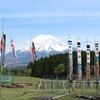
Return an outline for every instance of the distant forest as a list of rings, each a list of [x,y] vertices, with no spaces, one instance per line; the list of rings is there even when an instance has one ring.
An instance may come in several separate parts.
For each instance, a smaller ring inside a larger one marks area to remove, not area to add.
[[[28,66],[29,69],[29,66],[32,70],[31,76],[40,77],[46,76],[49,75],[55,75],[54,73],[54,69],[60,64],[64,64],[65,68],[65,69],[64,73],[60,74],[66,76],[68,75],[68,64],[69,60],[68,57],[68,53],[63,54],[62,52],[62,54],[58,54],[52,55],[49,57],[41,58],[36,61],[35,61],[34,65],[31,61],[29,65]],[[95,60],[94,51],[90,51],[90,62],[91,74],[94,74],[94,64]],[[73,53],[73,74],[77,74],[77,53],[75,50]],[[81,58],[82,56],[82,73],[85,74],[86,68],[86,51],[82,51],[81,56],[82,54]],[[99,61],[100,63],[100,58]]]

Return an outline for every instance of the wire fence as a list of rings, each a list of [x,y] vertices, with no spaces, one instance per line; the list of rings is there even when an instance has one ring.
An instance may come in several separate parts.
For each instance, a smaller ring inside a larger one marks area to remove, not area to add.
[[[74,79],[72,82],[69,81],[66,76],[62,76],[62,77],[57,78],[51,77],[53,78],[49,77],[43,77],[38,84],[37,89],[40,90],[49,90],[52,92],[50,93],[57,94],[66,94],[68,93],[74,95],[72,94],[80,95],[84,95],[82,94],[87,95],[96,95],[94,96],[100,95],[100,82],[95,81],[94,76],[91,76],[91,79],[89,83],[85,78],[84,76],[82,81],[77,81],[77,78],[75,78],[77,76],[74,76]]]

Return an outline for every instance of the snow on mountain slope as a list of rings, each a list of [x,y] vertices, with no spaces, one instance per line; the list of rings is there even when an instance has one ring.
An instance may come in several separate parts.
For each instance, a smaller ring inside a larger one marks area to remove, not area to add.
[[[35,42],[34,43],[36,47],[36,51],[40,52],[43,51],[49,52],[50,51],[62,51],[68,49],[68,46],[63,42],[51,35],[40,35],[35,38],[31,40]]]
[[[43,51],[47,52],[54,51],[60,51],[60,52],[65,50],[68,49],[68,45],[58,39],[51,35],[40,35],[36,37],[31,40],[32,41],[34,42],[35,46],[37,52],[42,52]],[[24,46],[20,46],[22,47],[18,49],[22,52],[31,50],[29,49],[30,47],[30,43],[31,42],[27,41],[22,45]]]

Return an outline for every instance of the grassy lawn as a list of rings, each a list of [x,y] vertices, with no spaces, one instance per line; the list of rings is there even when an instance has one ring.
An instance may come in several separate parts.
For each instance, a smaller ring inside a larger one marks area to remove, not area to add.
[[[28,100],[30,98],[34,97],[35,95],[39,95],[43,93],[39,93],[41,92],[36,90],[36,87],[37,83],[41,80],[39,78],[27,77],[14,77],[14,82],[17,83],[15,82],[19,83],[17,82],[22,83],[30,83],[34,84],[31,86],[27,86],[23,88],[8,88],[2,87],[1,92],[1,96],[0,100],[15,100],[13,99],[18,100]]]
[[[31,83],[34,85],[30,86],[26,86],[23,88],[8,88],[2,87],[1,90],[1,95],[0,100],[34,100],[34,97],[45,95],[51,95],[49,94],[57,95],[57,92],[61,93],[60,92],[67,94],[69,90],[68,88],[64,90],[65,89],[58,89],[58,91],[55,90],[54,92],[52,89],[46,89],[48,90],[42,89],[38,90],[37,87],[38,83],[40,82],[40,78],[29,77],[25,77],[21,76],[19,77],[15,76],[14,79],[14,83]],[[100,91],[96,91],[96,89],[84,89],[83,93],[87,95],[87,94],[92,95],[100,95]],[[62,97],[58,99],[55,100],[81,100],[77,98],[76,98],[73,96],[65,96],[63,97]],[[82,89],[80,89],[76,88],[76,94],[82,94]],[[75,90],[74,92],[71,88],[70,91],[70,92],[72,95],[75,94]]]

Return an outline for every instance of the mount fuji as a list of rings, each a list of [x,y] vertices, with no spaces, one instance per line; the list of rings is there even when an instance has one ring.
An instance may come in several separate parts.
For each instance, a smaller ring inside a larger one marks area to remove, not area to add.
[[[63,51],[69,48],[68,47],[64,42],[63,42],[51,35],[40,35],[35,38],[31,40],[35,43],[36,47],[36,51],[39,52],[43,52],[44,51],[48,53],[52,51],[62,52]]]
[[[51,35],[40,35],[34,38],[30,41],[26,41],[18,47],[16,51],[17,55],[19,64],[20,63],[27,63],[32,60],[31,58],[31,54],[30,50],[31,46],[31,43],[32,42],[34,42],[35,45],[37,58],[46,57],[50,56],[51,55],[61,53],[65,53],[68,49],[68,45],[60,40]],[[12,52],[8,52],[6,55],[7,63],[9,64],[13,64],[15,62],[14,59]]]

